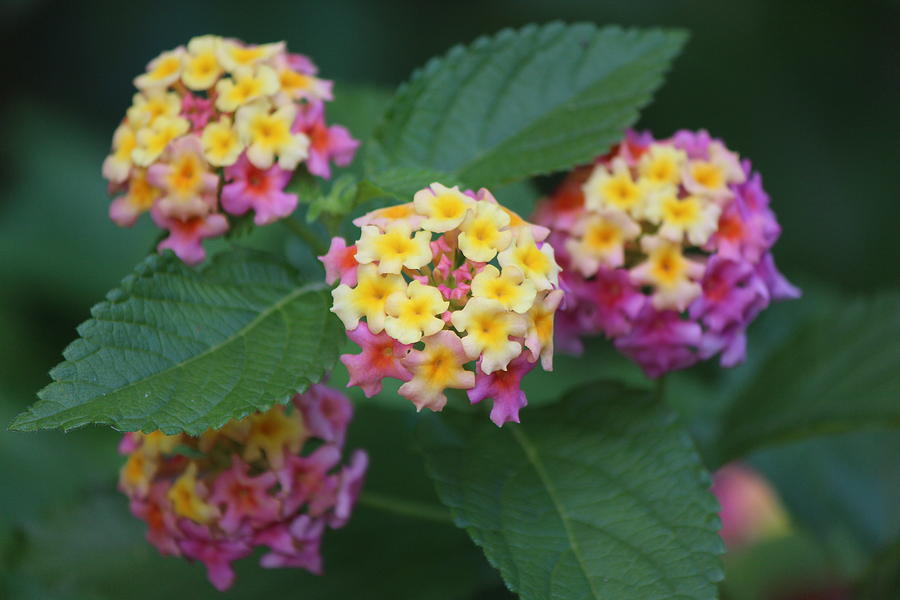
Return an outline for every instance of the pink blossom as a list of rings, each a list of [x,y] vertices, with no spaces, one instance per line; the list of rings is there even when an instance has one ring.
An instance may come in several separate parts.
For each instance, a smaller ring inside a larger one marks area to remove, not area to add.
[[[272,472],[266,472],[254,477],[248,475],[249,465],[235,453],[230,468],[219,475],[215,482],[213,491],[209,498],[209,502],[224,508],[219,524],[226,532],[235,532],[244,520],[252,520],[265,522],[277,518],[280,504],[269,492],[276,482],[276,475]]]
[[[317,505],[318,512],[330,505],[333,499],[330,493],[322,494],[323,485],[330,470],[340,462],[341,454],[340,447],[334,444],[324,444],[307,456],[287,455],[284,465],[277,471],[277,478],[283,492],[286,497],[284,510],[288,515],[294,512],[301,506],[308,503]]]
[[[184,262],[191,265],[197,264],[203,261],[206,255],[205,251],[201,244],[202,239],[223,235],[229,228],[228,221],[223,215],[215,213],[183,220],[168,217],[155,207],[150,211],[154,221],[159,227],[170,230],[169,236],[158,244],[157,248],[160,252],[166,249],[170,249]]]
[[[334,508],[328,522],[330,527],[335,529],[343,527],[349,520],[353,508],[365,482],[365,477],[369,462],[367,453],[361,450],[356,450],[351,457],[350,464],[341,469]]]
[[[693,131],[687,130],[680,130],[675,133],[671,139],[674,146],[679,149],[683,150],[690,159],[707,159],[709,155],[709,146],[714,141],[719,141],[713,139],[706,130]]]
[[[304,568],[315,574],[322,574],[322,561],[320,553],[321,540],[324,530],[325,524],[323,520],[313,518],[308,515],[300,515],[293,520],[289,526],[278,525],[258,533],[255,539],[256,543],[269,546],[273,551],[262,556],[259,563],[265,568],[278,568],[293,567]]]
[[[324,264],[326,275],[326,283],[332,285],[339,280],[343,284],[353,287],[357,285],[357,270],[358,264],[355,259],[356,245],[347,246],[345,240],[340,237],[333,237],[328,251],[325,255],[317,257]]]
[[[147,498],[131,497],[129,504],[130,511],[136,517],[147,523],[146,539],[163,555],[180,556],[182,552],[175,541],[180,535],[176,516],[167,507],[168,501],[166,497],[169,489],[169,484],[165,482],[157,482],[151,485]]]
[[[578,298],[586,302],[581,304],[584,308],[580,314],[583,324],[591,329],[599,331],[610,337],[614,337],[626,334],[631,328],[631,322],[637,317],[645,303],[646,299],[639,289],[631,280],[626,270],[601,267],[591,281],[573,282],[572,286]]]
[[[762,258],[757,266],[757,273],[763,280],[770,294],[772,301],[776,301],[799,298],[802,294],[801,290],[793,285],[780,273],[775,264],[773,255],[767,252]]]
[[[521,387],[521,380],[537,364],[531,361],[528,353],[524,352],[509,363],[506,370],[499,370],[487,375],[480,370],[480,361],[476,370],[475,387],[467,391],[470,403],[475,404],[487,398],[493,398],[493,406],[489,417],[498,427],[509,421],[519,423],[519,410],[527,405],[527,398]]]
[[[331,169],[328,161],[332,161],[339,166],[345,166],[351,163],[360,144],[359,140],[354,139],[345,127],[337,125],[327,126],[324,119],[324,104],[320,102],[311,102],[300,110],[293,129],[305,133],[310,139],[309,153],[306,164],[307,168],[310,173],[327,179],[331,177]]]
[[[316,75],[318,72],[318,68],[308,56],[297,53],[286,53],[285,56],[288,66],[293,70],[300,73],[308,75]]]
[[[249,539],[238,539],[228,536],[219,536],[213,533],[207,527],[193,522],[188,519],[181,519],[180,525],[186,532],[188,537],[179,540],[178,544],[184,555],[189,558],[200,561],[206,566],[208,579],[218,590],[223,591],[229,588],[233,584],[235,576],[231,563],[250,554],[252,550]]]
[[[363,349],[359,355],[345,354],[340,357],[341,362],[347,367],[350,377],[347,387],[359,386],[367,397],[371,397],[380,392],[382,388],[382,378],[391,377],[408,382],[413,376],[402,362],[413,346],[400,343],[385,332],[372,334],[365,323],[361,323],[353,330],[347,332],[347,336]]]
[[[682,319],[679,313],[673,310],[658,311],[650,303],[646,303],[629,333],[616,339],[615,346],[624,354],[639,364],[649,377],[656,378],[668,371],[682,369],[695,363],[697,359],[696,349],[702,340],[702,328],[698,323]]]
[[[788,529],[787,517],[772,487],[761,475],[749,468],[739,464],[732,463],[718,470],[714,475],[712,489],[720,504],[720,516],[722,527],[719,532],[729,550],[740,548],[766,537],[778,535]]]
[[[201,97],[187,92],[182,100],[181,115],[190,121],[194,132],[201,132],[213,116],[215,112],[214,99]]]
[[[709,260],[701,285],[703,292],[688,308],[691,318],[701,320],[712,332],[722,332],[729,326],[739,323],[743,325],[751,314],[751,309],[755,304],[759,303],[757,312],[767,305],[769,295],[762,279],[756,275],[753,266],[745,261],[735,261],[716,255]]]
[[[305,424],[310,434],[323,440],[334,443],[339,446],[343,445],[346,429],[353,416],[353,408],[348,398],[339,391],[320,384],[313,384],[305,393],[295,396],[293,402],[303,415]]]
[[[234,164],[225,168],[225,176],[227,183],[222,190],[221,199],[224,210],[235,215],[242,215],[252,208],[255,212],[254,221],[257,225],[266,225],[289,215],[296,209],[298,198],[296,194],[285,193],[284,189],[292,178],[292,172],[274,165],[268,169],[261,169],[252,164],[244,152]]]

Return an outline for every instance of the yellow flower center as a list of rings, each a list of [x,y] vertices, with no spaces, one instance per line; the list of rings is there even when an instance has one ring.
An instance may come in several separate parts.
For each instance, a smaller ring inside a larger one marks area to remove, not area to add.
[[[150,74],[151,78],[157,80],[168,78],[177,72],[181,65],[181,59],[177,56],[169,56],[159,61],[153,70]]]
[[[663,203],[663,218],[668,222],[675,224],[691,224],[697,221],[700,213],[700,208],[699,203],[694,197],[689,197],[682,200],[671,198],[666,199]]]
[[[619,243],[620,239],[620,232],[615,226],[607,222],[600,222],[589,227],[584,236],[585,244],[590,248],[596,250],[605,250]]]
[[[694,180],[700,185],[709,189],[717,189],[722,187],[724,183],[724,175],[721,168],[712,163],[700,161],[695,163],[691,166],[691,173]]]
[[[282,89],[289,92],[296,91],[305,90],[311,87],[312,78],[306,75],[290,70],[285,70],[280,73],[279,78],[280,84]]]
[[[686,266],[686,261],[679,251],[674,247],[667,247],[655,252],[650,258],[652,266],[652,276],[655,281],[664,286],[669,286],[678,282],[683,278]]]
[[[193,196],[195,192],[202,182],[202,176],[204,171],[198,158],[192,154],[186,154],[178,159],[178,161],[172,165],[172,169],[167,180],[170,189],[180,196],[185,197]]]
[[[379,254],[387,259],[394,258],[403,258],[415,251],[415,245],[411,239],[396,231],[391,231],[379,237],[376,243],[376,248]]]
[[[261,57],[263,56],[265,49],[261,47],[246,47],[234,46],[230,48],[231,57],[236,64],[246,66],[251,65]]]
[[[464,213],[466,209],[466,205],[458,196],[451,194],[443,194],[436,197],[433,203],[433,213],[435,217],[446,219],[455,219],[461,217]]]
[[[603,191],[603,195],[610,203],[619,208],[626,209],[631,207],[639,200],[639,191],[638,187],[628,176],[623,174],[612,178],[606,182]]]

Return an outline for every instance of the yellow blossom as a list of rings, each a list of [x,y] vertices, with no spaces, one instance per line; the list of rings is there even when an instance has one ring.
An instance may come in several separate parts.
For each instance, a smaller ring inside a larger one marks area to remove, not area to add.
[[[308,436],[304,426],[301,413],[293,409],[289,415],[283,406],[278,405],[267,411],[251,415],[249,419],[249,428],[243,454],[243,458],[248,461],[256,461],[264,457],[275,470],[282,466],[285,453],[297,454]]]
[[[217,47],[217,55],[220,63],[227,70],[232,72],[241,68],[254,66],[269,60],[286,48],[284,42],[256,45],[245,45],[229,39],[222,39]]]
[[[216,108],[224,112],[232,112],[243,106],[256,100],[273,94],[278,91],[279,84],[277,76],[273,68],[264,64],[256,68],[242,67],[235,71],[232,78],[224,78],[218,81],[215,88],[218,95],[216,101]]]
[[[347,330],[353,330],[358,326],[360,318],[365,316],[368,328],[373,333],[380,333],[384,328],[386,312],[385,305],[387,300],[392,294],[405,288],[406,284],[402,276],[398,275],[379,275],[375,266],[370,264],[358,266],[357,277],[357,285],[351,288],[345,284],[338,285],[332,292],[333,298],[333,305],[331,309],[343,322]]]
[[[142,90],[158,87],[165,87],[170,85],[177,81],[182,72],[185,55],[185,51],[182,46],[171,51],[164,52],[148,64],[147,72],[135,78],[134,83],[136,87]]]
[[[706,243],[709,238],[718,228],[718,221],[721,209],[717,203],[695,196],[690,196],[680,199],[672,195],[660,200],[656,222],[661,223],[659,235],[675,243],[680,243],[685,237],[691,245],[700,246]]]
[[[524,344],[530,351],[534,362],[540,357],[543,368],[548,371],[552,371],[553,365],[553,339],[555,314],[564,294],[562,290],[553,290],[542,297],[538,297],[533,306],[526,316],[528,324],[528,329]]]
[[[415,194],[413,202],[417,213],[427,218],[421,223],[422,228],[435,233],[441,233],[446,232],[459,226],[465,218],[469,210],[474,207],[475,201],[461,192],[458,187],[448,188],[438,183],[432,183],[429,187],[419,191]]]
[[[638,165],[638,172],[642,179],[655,186],[677,186],[680,182],[682,169],[687,160],[687,156],[683,151],[669,145],[653,144],[641,158]]]
[[[293,170],[301,160],[307,157],[309,145],[309,138],[301,132],[293,133],[291,129],[296,115],[296,106],[292,104],[284,105],[271,112],[271,106],[267,100],[240,107],[236,116],[236,127],[241,140],[247,147],[247,157],[257,168],[266,169],[271,167],[277,155],[279,167],[286,170]]]
[[[292,100],[305,99],[312,99],[316,100],[331,99],[330,84],[327,82],[314,76],[298,72],[289,68],[285,68],[278,71],[280,91]]]
[[[137,137],[135,131],[127,124],[122,124],[116,130],[113,137],[113,151],[104,161],[102,168],[103,176],[110,181],[116,183],[123,182],[128,178],[132,165],[132,154],[137,145]]]
[[[519,313],[525,313],[532,307],[536,294],[536,289],[533,283],[525,278],[521,271],[514,267],[505,267],[502,272],[489,263],[474,278],[471,283],[471,292],[473,297],[487,298],[498,301],[507,309]]]
[[[682,312],[701,292],[701,287],[697,282],[703,275],[705,268],[702,264],[689,259],[683,255],[681,246],[658,236],[644,236],[641,241],[642,249],[647,255],[646,261],[633,268],[630,273],[631,278],[638,284],[648,284],[655,287],[652,299],[653,306],[658,309],[674,309]]]
[[[205,502],[198,491],[199,485],[196,478],[197,466],[196,462],[190,462],[186,470],[175,482],[169,490],[167,495],[176,514],[199,523],[207,523],[219,514],[215,507]]]
[[[526,323],[523,316],[509,311],[498,301],[485,298],[471,298],[463,309],[453,312],[451,319],[453,325],[458,331],[468,333],[461,341],[470,360],[482,356],[481,369],[486,375],[498,370],[504,370],[512,359],[519,355],[523,346],[518,342],[510,340],[511,336],[520,337],[526,334]]]
[[[384,326],[385,331],[393,338],[405,344],[415,344],[424,336],[430,336],[444,328],[444,322],[439,316],[449,308],[449,303],[445,301],[438,289],[422,284],[414,279],[404,290],[395,292],[388,298],[385,304],[385,308],[387,315]]]
[[[432,261],[432,253],[430,245],[431,233],[426,231],[418,231],[410,238],[411,231],[408,225],[402,222],[398,222],[388,227],[386,232],[382,233],[376,226],[363,226],[361,237],[357,244],[356,260],[360,264],[368,264],[378,261],[378,273],[388,273],[399,274],[403,268],[418,269]]]
[[[206,90],[212,87],[223,71],[217,57],[220,38],[211,34],[192,38],[188,44],[188,56],[186,57],[184,71],[182,75],[182,80],[187,87],[192,90]]]
[[[481,201],[476,203],[474,210],[470,211],[460,226],[460,233],[458,239],[459,248],[467,259],[479,262],[489,262],[495,255],[508,247],[512,239],[513,233],[506,229],[510,222],[510,215],[496,204],[486,201]]]
[[[132,106],[127,110],[127,119],[130,126],[137,129],[151,125],[160,117],[178,117],[181,110],[181,99],[178,94],[160,89],[151,89],[143,93],[138,93],[133,96]]]
[[[622,212],[606,211],[601,213],[593,213],[577,222],[573,230],[573,236],[566,240],[566,249],[571,257],[573,267],[586,277],[596,274],[601,265],[614,268],[624,264],[624,243],[634,239],[641,233],[641,227]]]
[[[134,491],[143,496],[149,492],[150,481],[158,468],[158,464],[154,457],[149,456],[139,449],[131,454],[126,462],[120,470],[120,478],[121,484],[127,491]]]
[[[475,374],[463,368],[469,359],[466,355],[458,336],[451,331],[443,330],[431,336],[423,338],[424,349],[412,351],[404,361],[413,376],[411,380],[403,384],[398,391],[400,395],[411,400],[419,411],[425,407],[439,412],[445,405],[447,400],[444,390],[448,388],[459,389],[471,389],[475,383]]]
[[[233,128],[231,119],[224,115],[216,122],[210,122],[203,131],[201,139],[204,156],[210,164],[219,167],[229,166],[235,163],[244,148],[239,138],[237,131]]]
[[[509,248],[499,253],[498,258],[501,267],[505,268],[509,266],[515,267],[521,271],[527,279],[531,280],[539,291],[553,288],[557,285],[560,268],[556,261],[552,246],[546,242],[538,249],[530,228],[525,228],[520,230],[516,240]]]
[[[145,167],[156,161],[171,141],[187,132],[189,128],[189,124],[187,120],[181,117],[159,117],[150,125],[137,132],[137,147],[133,150],[132,159],[135,164]]]
[[[583,186],[586,207],[591,210],[613,210],[627,213],[636,218],[640,216],[642,209],[642,190],[633,179],[627,166],[622,160],[615,160],[612,165],[612,171],[601,165],[597,166]]]

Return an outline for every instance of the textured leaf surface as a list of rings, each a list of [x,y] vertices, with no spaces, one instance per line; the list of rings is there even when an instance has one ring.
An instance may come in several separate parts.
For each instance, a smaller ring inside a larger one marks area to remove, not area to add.
[[[526,412],[524,425],[508,424],[500,431],[482,414],[445,414],[423,421],[419,437],[428,468],[443,502],[450,508],[457,526],[465,528],[501,573],[509,587],[525,600],[714,598],[721,572],[717,556],[723,550],[717,532],[716,502],[708,490],[709,480],[684,428],[669,409],[652,400],[649,394],[610,384],[596,384],[579,389],[559,404]]]
[[[435,182],[448,186],[461,184],[456,177],[433,169],[400,167],[374,173],[359,183],[358,190],[357,203],[362,203],[374,198],[385,198],[392,202],[403,203],[412,201],[414,193]]]
[[[470,45],[455,47],[444,56],[432,60],[398,91],[375,135],[368,159],[371,171],[400,166],[430,168],[458,175],[471,186],[488,186],[562,169],[591,160],[620,138],[624,129],[636,121],[639,109],[646,104],[662,81],[664,72],[685,41],[685,35],[679,31],[600,29],[593,25],[552,23],[515,30],[505,30],[494,36],[481,38]]]
[[[186,267],[171,254],[147,257],[103,302],[92,308],[92,318],[78,327],[79,338],[64,351],[65,361],[51,371],[52,383],[39,393],[40,401],[13,422],[13,429],[72,428],[89,423],[104,423],[122,430],[156,430],[196,434],[283,401],[321,377],[335,362],[342,332],[338,322],[328,311],[331,297],[321,284],[303,285],[296,272],[280,260],[260,252],[236,250],[218,255],[203,271]]]
[[[833,305],[802,325],[771,354],[723,417],[715,449],[716,460],[721,464],[763,445],[820,433],[843,431],[864,426],[900,426],[900,295],[890,294]]]

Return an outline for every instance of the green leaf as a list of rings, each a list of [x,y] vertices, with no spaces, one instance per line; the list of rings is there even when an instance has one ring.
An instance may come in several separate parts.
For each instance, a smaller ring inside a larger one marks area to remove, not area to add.
[[[772,353],[723,416],[715,448],[715,460],[721,464],[765,445],[822,433],[844,431],[865,426],[900,426],[900,368],[900,297],[894,292],[874,297],[836,304],[818,314],[800,327]]]
[[[615,384],[596,383],[579,389],[560,403],[528,412],[524,425],[508,424],[500,431],[482,414],[445,414],[424,420],[418,438],[440,498],[450,508],[457,526],[464,527],[502,574],[508,586],[526,600],[588,598],[597,599],[716,598],[716,582],[722,578],[718,557],[722,550],[714,497],[708,491],[709,479],[685,429],[678,423],[675,414],[644,391],[631,390]]]
[[[359,183],[356,204],[361,204],[375,198],[383,198],[400,203],[412,202],[414,193],[435,182],[448,186],[460,185],[461,183],[455,176],[433,169],[400,167],[374,173]]]
[[[569,25],[558,22],[540,26],[533,25],[478,39],[468,46],[457,46],[442,57],[431,60],[399,90],[376,131],[367,159],[370,172],[403,166],[435,169],[456,175],[472,186],[490,186],[567,168],[589,161],[620,139],[625,128],[636,122],[639,109],[648,103],[670,63],[687,38],[683,32],[662,30],[623,30],[617,27],[600,28],[586,23]]]
[[[194,435],[286,400],[320,378],[336,362],[342,327],[329,311],[330,297],[323,284],[304,285],[293,268],[277,258],[261,252],[237,249],[217,255],[206,268],[195,270],[184,265],[172,254],[148,257],[92,311],[92,318],[77,328],[81,337],[64,350],[65,361],[50,371],[53,382],[39,393],[40,401],[16,418],[11,428],[26,431],[50,428],[70,429],[90,423],[106,423],[120,430],[162,430],[167,433],[185,432]]]

